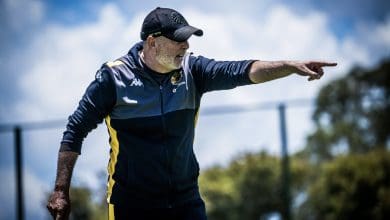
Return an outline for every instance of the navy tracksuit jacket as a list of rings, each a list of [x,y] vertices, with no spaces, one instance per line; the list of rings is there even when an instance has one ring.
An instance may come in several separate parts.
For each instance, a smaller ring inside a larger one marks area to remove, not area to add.
[[[171,72],[163,82],[158,82],[151,76],[150,69],[146,68],[139,58],[139,52],[142,48],[142,41],[133,46],[129,53],[113,62],[105,63],[97,73],[94,81],[89,85],[76,110],[70,117],[61,144],[61,151],[74,151],[80,153],[82,141],[90,131],[105,119],[110,138],[109,142],[111,147],[108,169],[109,176],[108,180],[107,201],[112,204],[124,203],[134,207],[171,207],[181,205],[195,200],[200,199],[197,180],[199,173],[199,166],[193,151],[194,133],[196,120],[202,95],[208,91],[229,89],[244,85],[251,84],[248,74],[249,65],[254,61],[217,61],[200,56],[186,55],[184,59],[182,68]]]

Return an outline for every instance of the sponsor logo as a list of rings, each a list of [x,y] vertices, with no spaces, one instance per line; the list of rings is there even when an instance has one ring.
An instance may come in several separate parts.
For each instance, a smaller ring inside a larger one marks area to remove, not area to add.
[[[130,86],[134,86],[141,87],[143,86],[143,84],[141,80],[137,78],[134,78],[130,85]]]
[[[126,103],[131,104],[136,104],[139,102],[136,100],[130,99],[126,96],[121,99]]]

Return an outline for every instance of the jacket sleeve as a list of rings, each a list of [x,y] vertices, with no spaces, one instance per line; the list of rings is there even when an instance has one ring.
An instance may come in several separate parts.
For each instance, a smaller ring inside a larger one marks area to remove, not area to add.
[[[230,61],[216,61],[213,59],[209,59],[201,56],[197,57],[191,56],[189,62],[190,69],[195,81],[197,88],[201,94],[210,91],[231,89],[240,86],[252,84],[251,80],[249,78],[249,69],[254,60]]]
[[[112,109],[116,102],[116,94],[114,82],[108,70],[103,67],[96,74],[95,79],[87,88],[77,108],[73,114],[69,116],[67,125],[61,143],[60,151],[73,151],[80,154],[81,150],[82,142],[89,132],[97,127],[109,113]]]

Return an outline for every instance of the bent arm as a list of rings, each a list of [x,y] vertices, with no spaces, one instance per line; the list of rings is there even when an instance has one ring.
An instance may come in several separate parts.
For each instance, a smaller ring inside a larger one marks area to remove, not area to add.
[[[285,77],[293,73],[297,73],[299,75],[303,76],[307,76],[309,81],[316,79],[320,79],[324,73],[322,67],[329,66],[336,66],[337,63],[326,62],[314,61],[256,61],[252,63],[249,72],[249,77],[252,82],[257,83],[261,83],[276,79]]]
[[[66,132],[65,130],[58,155],[57,168],[57,172],[54,190],[50,195],[47,207],[54,219],[67,219],[70,211],[70,203],[69,192],[72,174],[78,156],[81,152],[82,141],[92,129],[96,128],[98,124],[99,124],[112,108],[115,103],[116,98],[114,85],[107,71],[99,71],[96,75],[95,79],[88,87],[75,112],[69,117]]]

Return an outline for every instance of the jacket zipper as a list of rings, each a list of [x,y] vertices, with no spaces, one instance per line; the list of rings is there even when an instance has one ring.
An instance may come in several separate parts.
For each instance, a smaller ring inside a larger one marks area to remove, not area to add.
[[[166,131],[166,126],[164,116],[164,106],[163,91],[163,87],[160,83],[159,85],[160,97],[161,119],[162,120],[163,136],[165,149],[166,159],[166,164],[168,171],[168,178],[169,190],[173,189],[172,188],[172,172],[171,163],[169,159],[169,155],[168,148],[165,137]],[[168,208],[172,208],[172,205],[170,199],[169,200],[171,192],[168,192],[169,194],[167,203],[168,207]]]

